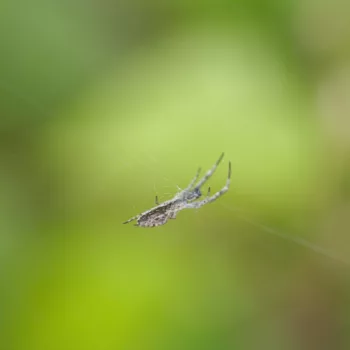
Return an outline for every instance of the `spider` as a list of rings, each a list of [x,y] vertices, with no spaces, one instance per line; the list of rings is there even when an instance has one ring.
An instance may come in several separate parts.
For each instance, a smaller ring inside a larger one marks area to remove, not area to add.
[[[193,202],[202,196],[200,189],[204,184],[214,173],[223,158],[224,154],[223,152],[219,158],[210,170],[200,179],[196,185],[195,184],[199,176],[201,169],[199,168],[196,174],[187,187],[179,192],[171,199],[160,204],[159,204],[157,195],[155,199],[156,206],[127,220],[122,224],[126,224],[137,219],[137,223],[133,226],[152,227],[163,225],[170,219],[175,219],[178,212],[184,209],[194,209],[199,208],[206,204],[214,201],[228,191],[230,185],[231,169],[231,162],[229,162],[228,175],[225,186],[220,190],[210,197],[210,188],[209,186],[206,198],[200,201]]]

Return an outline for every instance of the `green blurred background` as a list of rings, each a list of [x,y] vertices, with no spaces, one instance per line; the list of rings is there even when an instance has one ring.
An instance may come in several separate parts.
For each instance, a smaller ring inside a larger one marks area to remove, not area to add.
[[[54,349],[171,349],[350,349],[350,116],[350,3],[345,0],[265,0],[173,1],[140,0],[4,1],[0,5],[0,329],[1,349],[49,350]],[[225,184],[228,160],[232,162],[232,189],[219,200],[196,211],[183,211],[167,225],[148,230],[120,223],[154,205],[154,196],[166,201],[189,182],[199,165],[208,170],[223,151],[226,157],[209,184],[214,192]]]

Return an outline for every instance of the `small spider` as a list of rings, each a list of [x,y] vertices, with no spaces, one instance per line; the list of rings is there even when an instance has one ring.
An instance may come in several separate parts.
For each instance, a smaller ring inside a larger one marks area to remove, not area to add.
[[[228,177],[225,186],[218,192],[211,196],[210,195],[210,188],[209,186],[206,198],[200,201],[194,202],[196,199],[200,198],[202,194],[200,189],[208,179],[212,176],[222,159],[223,159],[224,153],[222,153],[220,157],[209,171],[201,178],[195,186],[195,183],[199,176],[201,169],[199,168],[195,176],[187,187],[179,192],[171,199],[160,204],[156,195],[155,202],[157,206],[133,217],[123,223],[126,224],[136,219],[138,223],[134,226],[151,227],[163,225],[170,219],[175,219],[178,212],[184,209],[191,208],[199,208],[206,204],[214,201],[229,190],[231,171],[231,162],[229,162],[228,173]]]

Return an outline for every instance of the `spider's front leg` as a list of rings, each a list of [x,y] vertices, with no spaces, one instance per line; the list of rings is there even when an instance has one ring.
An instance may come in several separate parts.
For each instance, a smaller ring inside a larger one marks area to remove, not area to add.
[[[208,181],[208,180],[214,173],[218,166],[222,160],[224,156],[224,153],[222,153],[219,158],[210,170],[208,170],[206,174],[202,177],[196,185],[195,188],[196,190],[197,188],[200,189],[203,185],[204,183]]]
[[[198,202],[188,203],[186,204],[185,208],[190,208],[195,209],[199,208],[208,203],[210,203],[214,201],[225,193],[229,190],[231,174],[231,162],[229,162],[228,176],[226,182],[225,186],[219,191],[214,194],[215,195],[210,196],[210,188],[209,186],[207,197],[203,200]]]
[[[200,174],[201,170],[201,168],[198,168],[197,172],[195,176],[184,190],[180,191],[182,192],[186,192],[190,191],[193,186],[197,180]]]

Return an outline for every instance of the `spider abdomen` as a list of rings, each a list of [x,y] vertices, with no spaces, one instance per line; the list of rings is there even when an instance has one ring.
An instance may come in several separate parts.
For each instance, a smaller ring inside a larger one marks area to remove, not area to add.
[[[172,203],[167,203],[154,208],[148,211],[142,215],[137,219],[137,226],[146,227],[152,227],[164,225],[168,220],[169,218],[169,213],[171,210]]]

